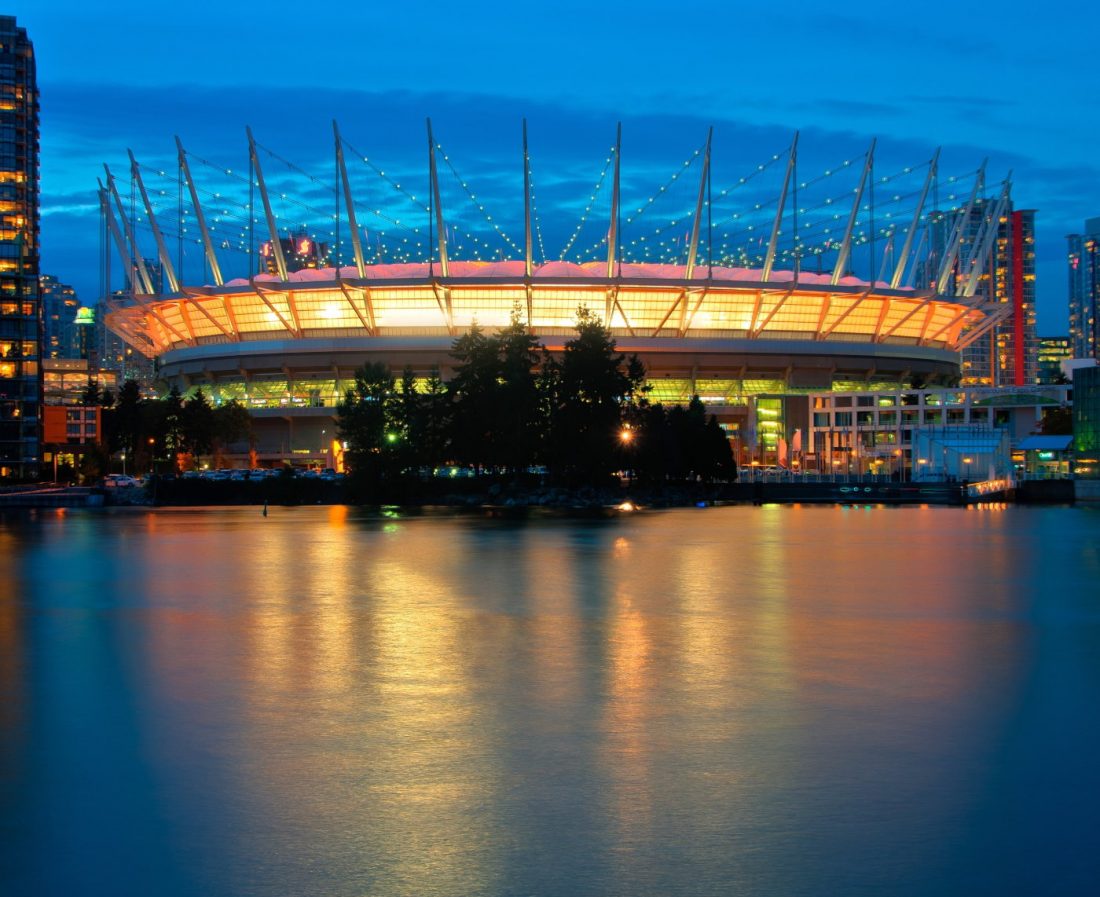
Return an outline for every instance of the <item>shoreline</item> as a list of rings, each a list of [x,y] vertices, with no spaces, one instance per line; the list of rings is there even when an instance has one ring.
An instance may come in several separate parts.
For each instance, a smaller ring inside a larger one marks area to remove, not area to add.
[[[341,505],[363,508],[393,508],[408,513],[427,508],[478,511],[491,516],[520,515],[543,511],[555,514],[596,515],[645,509],[742,504],[925,505],[962,506],[969,503],[964,484],[950,482],[906,483],[860,480],[837,482],[756,482],[660,484],[618,484],[572,488],[518,483],[443,483],[403,482],[365,502],[350,501],[345,484],[304,480],[213,482],[174,480],[133,488],[45,487],[0,492],[0,510],[21,508],[212,507],[283,507]],[[1067,481],[1057,489],[1029,490],[983,497],[983,502],[1073,504],[1073,482]]]

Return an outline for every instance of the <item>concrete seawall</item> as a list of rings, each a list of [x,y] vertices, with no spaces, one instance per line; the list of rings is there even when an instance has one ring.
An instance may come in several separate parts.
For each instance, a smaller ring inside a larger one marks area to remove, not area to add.
[[[0,510],[11,508],[85,508],[104,507],[105,497],[103,493],[80,487],[70,488],[35,488],[0,493]]]

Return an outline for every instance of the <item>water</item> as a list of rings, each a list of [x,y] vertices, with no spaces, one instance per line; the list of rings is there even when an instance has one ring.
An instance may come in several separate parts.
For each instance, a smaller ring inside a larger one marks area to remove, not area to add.
[[[375,518],[342,508],[173,510],[96,513],[52,511],[0,518],[0,889],[4,897],[295,895],[1092,895],[1100,884],[1100,512],[1083,509],[734,507],[635,514],[609,521],[498,522],[466,517]]]

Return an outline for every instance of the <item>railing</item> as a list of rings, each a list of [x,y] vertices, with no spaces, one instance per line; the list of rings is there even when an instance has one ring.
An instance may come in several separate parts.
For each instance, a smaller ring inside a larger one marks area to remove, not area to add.
[[[967,484],[966,490],[968,499],[973,500],[1005,493],[1015,488],[1015,481],[1010,477],[996,479]]]
[[[910,481],[909,475],[895,477],[891,474],[874,474],[851,472],[821,473],[809,471],[795,473],[776,470],[766,470],[760,467],[742,466],[739,470],[739,482],[791,483],[858,483],[877,484],[906,483]]]

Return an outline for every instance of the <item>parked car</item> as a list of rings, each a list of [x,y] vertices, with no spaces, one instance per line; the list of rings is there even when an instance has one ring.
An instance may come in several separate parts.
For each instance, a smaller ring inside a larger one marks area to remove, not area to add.
[[[105,477],[103,481],[104,488],[126,488],[139,486],[140,482],[135,478],[131,476],[118,474],[112,474]]]

